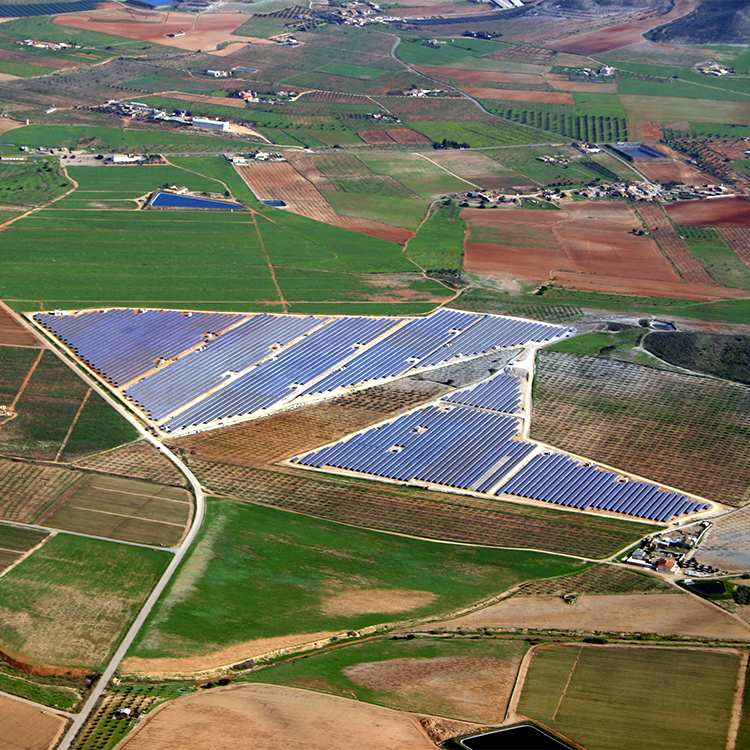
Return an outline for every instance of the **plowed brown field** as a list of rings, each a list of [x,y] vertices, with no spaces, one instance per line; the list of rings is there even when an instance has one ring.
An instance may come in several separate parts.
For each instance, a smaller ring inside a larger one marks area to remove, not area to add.
[[[337,189],[320,170],[307,155],[303,154],[287,153],[286,157],[290,164],[307,180],[320,190],[335,190]]]
[[[24,328],[4,309],[0,306],[0,345],[21,346],[40,346],[40,342],[30,333]]]
[[[544,78],[539,74],[487,71],[482,71],[458,68],[415,66],[418,71],[430,77],[452,80],[457,86],[477,86],[483,83],[509,83],[527,85],[538,85],[544,83]]]
[[[666,210],[669,216],[675,224],[686,226],[699,226],[722,227],[733,226],[750,227],[750,203],[747,199],[739,197],[702,200],[683,201],[667,204]]]
[[[55,746],[66,725],[66,719],[53,713],[5,696],[0,696],[0,747],[9,750],[48,750]]]
[[[652,181],[663,183],[672,181],[687,185],[715,184],[716,180],[709,176],[700,172],[692,166],[680,161],[665,162],[661,161],[644,161],[638,163],[638,169]],[[643,140],[658,140],[658,138],[645,139]]]
[[[711,285],[716,283],[707,271],[691,253],[684,242],[676,232],[674,227],[662,210],[661,204],[651,203],[641,203],[638,209],[644,222],[663,251],[667,255],[683,278],[690,283]]]
[[[416,718],[412,715],[357,701],[295,688],[261,684],[243,684],[199,692],[167,704],[150,715],[124,743],[123,750],[202,750],[208,747],[252,748],[256,750],[343,750],[384,750],[435,750],[435,746]]]
[[[365,143],[372,144],[395,143],[394,139],[389,135],[388,131],[382,130],[369,130],[365,131],[359,131],[358,135]]]
[[[740,259],[750,268],[750,228],[732,227],[724,227],[719,230],[721,235],[729,244]]]
[[[695,8],[696,0],[677,0],[668,14],[630,22],[621,25],[586,33],[549,45],[551,49],[579,54],[589,55],[598,54],[636,43],[642,40],[643,33],[657,26],[690,13]]]
[[[467,208],[462,215],[469,223],[470,233],[465,244],[465,268],[478,273],[508,275],[541,282],[561,271],[617,277],[630,281],[636,278],[679,283],[680,279],[651,238],[633,235],[632,231],[641,228],[641,223],[630,207],[623,203],[574,203],[559,211],[518,210],[488,211]]]
[[[585,81],[570,81],[566,74],[559,74],[549,73],[545,75],[546,81],[554,88],[561,91],[573,92],[617,94],[617,85],[614,83],[600,83]]]
[[[224,41],[247,43],[248,37],[235,36],[232,32],[245,22],[246,18],[243,14],[201,14],[194,17],[187,17],[180,14],[142,11],[108,3],[96,10],[85,12],[64,14],[54,17],[54,23],[83,30],[93,31],[195,51],[212,49]],[[185,31],[184,36],[172,37],[167,35]]]

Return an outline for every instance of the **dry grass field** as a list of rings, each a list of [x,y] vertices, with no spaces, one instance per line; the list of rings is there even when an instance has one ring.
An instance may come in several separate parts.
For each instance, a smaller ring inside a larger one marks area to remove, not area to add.
[[[534,417],[530,434],[535,439],[713,500],[738,506],[750,500],[750,429],[750,396],[747,387],[695,376],[672,373],[618,361],[541,351],[534,388]]]
[[[651,593],[645,594],[579,595],[575,604],[568,604],[559,596],[516,596],[461,617],[440,622],[439,627],[444,630],[469,629],[515,630],[525,628],[537,630],[601,632],[606,633],[649,633],[742,641],[750,641],[750,625],[742,623],[713,605],[688,594]]]
[[[96,669],[104,663],[127,626],[146,598],[169,561],[169,553],[128,545],[59,534],[0,579],[0,648],[16,660],[35,665]]]
[[[681,184],[690,185],[715,184],[716,180],[710,176],[700,172],[696,168],[681,161],[644,161],[638,164],[638,169],[651,180],[662,183],[674,181]],[[651,139],[645,138],[642,140],[659,140],[659,137]]]
[[[7,750],[51,750],[56,744],[66,726],[66,721],[63,717],[48,711],[43,710],[2,695],[0,699],[0,746]]]
[[[186,490],[111,476],[88,475],[70,490],[43,516],[41,521],[44,525],[65,530],[80,532],[102,537],[155,545],[176,546],[184,534],[191,515],[191,498]]]
[[[77,461],[75,466],[114,475],[146,480],[160,484],[175,486],[185,486],[186,480],[183,474],[176,468],[174,464],[163,456],[149,444],[144,442],[127,445]]]
[[[122,750],[170,750],[178,745],[183,750],[201,750],[207,746],[245,748],[256,750],[277,750],[282,747],[292,750],[349,750],[354,747],[361,750],[435,750],[435,746],[415,716],[344,698],[275,685],[248,684],[230,686],[187,696],[156,710],[125,742]]]
[[[25,522],[34,522],[60,498],[82,479],[81,473],[60,467],[39,465],[0,459],[0,517],[11,520]]]
[[[600,647],[573,645],[548,645],[535,650],[518,707],[521,713],[544,724],[592,750],[620,750],[624,747],[636,747],[642,750],[661,750],[672,745],[679,736],[679,746],[687,750],[725,750],[740,658],[737,653],[715,653],[697,650],[626,647]],[[679,675],[679,685],[671,689],[662,689],[662,676]]]

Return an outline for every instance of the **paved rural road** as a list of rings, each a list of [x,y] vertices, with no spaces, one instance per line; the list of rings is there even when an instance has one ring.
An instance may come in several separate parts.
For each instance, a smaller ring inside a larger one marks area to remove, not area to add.
[[[146,619],[169,583],[198,534],[205,516],[205,496],[198,480],[185,464],[172,452],[143,427],[133,415],[117,402],[95,381],[79,370],[53,346],[48,346],[48,350],[54,353],[65,364],[87,383],[108,403],[137,429],[138,433],[179,469],[187,478],[195,496],[195,513],[191,527],[182,543],[176,550],[170,563],[143,606],[112,657],[82,709],[75,717],[71,726],[58,746],[56,750],[69,750],[78,734],[92,713],[112,677],[138,634]],[[0,300],[0,307],[4,309],[25,328],[46,342],[49,340],[36,328]]]

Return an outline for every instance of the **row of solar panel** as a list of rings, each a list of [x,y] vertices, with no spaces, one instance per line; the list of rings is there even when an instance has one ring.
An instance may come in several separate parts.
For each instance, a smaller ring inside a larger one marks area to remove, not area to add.
[[[675,516],[704,510],[709,506],[691,500],[685,495],[662,489],[650,483],[624,478],[614,472],[581,463],[561,453],[549,452],[536,455],[509,480],[502,484],[504,478],[538,447],[534,444],[516,439],[520,422],[514,418],[475,407],[512,385],[518,387],[518,379],[502,374],[476,387],[456,392],[442,401],[293,460],[301,465],[318,468],[333,467],[406,482],[423,481],[483,493],[510,494],[583,510],[593,508],[659,521],[667,521]]]
[[[94,311],[72,316],[57,316],[47,313],[36,313],[35,319],[66,343],[79,357],[95,371],[115,385],[124,385],[154,368],[158,360],[168,360],[202,343],[208,333],[219,334],[247,316],[216,313],[186,313],[173,310],[156,310],[112,309],[105,311]]]
[[[502,461],[505,473],[523,456],[515,447],[523,444],[513,441],[521,425],[515,418],[474,409],[455,407],[449,410],[432,405],[401,418],[295,460],[304,465],[315,467],[329,466],[407,482],[422,481],[466,489],[486,480],[488,471],[495,471]]]
[[[38,313],[36,319],[66,342],[90,367],[124,389],[126,394],[169,432],[264,410],[297,395],[320,395],[345,387],[402,375],[415,368],[429,366],[448,357],[469,356],[500,348],[562,336],[573,329],[519,320],[443,309],[426,318],[411,319],[350,317],[340,319],[265,315],[246,316],[217,313],[185,313],[178,311],[113,309],[66,316]]]
[[[691,500],[685,495],[661,489],[652,484],[622,478],[610,471],[603,470],[593,465],[582,465],[577,461],[560,453],[538,454],[515,476],[497,490],[495,494],[505,493],[581,509],[595,508],[658,521],[667,521],[674,516],[704,510],[709,506]]]
[[[443,401],[486,409],[499,412],[512,413],[519,411],[522,401],[522,391],[520,378],[504,373],[500,373],[476,386],[465,389],[455,391],[449,395],[443,397]]]

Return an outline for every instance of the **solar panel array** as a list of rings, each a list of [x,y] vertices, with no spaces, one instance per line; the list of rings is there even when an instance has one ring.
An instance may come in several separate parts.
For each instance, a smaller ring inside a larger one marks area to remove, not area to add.
[[[123,385],[153,369],[160,359],[170,359],[202,343],[208,333],[219,333],[247,316],[220,313],[188,313],[172,310],[109,309],[72,316],[58,316],[39,312],[34,318],[68,345],[90,368],[115,385]]]
[[[242,417],[286,403],[300,395],[324,397],[343,389],[399,376],[455,358],[476,356],[485,352],[569,335],[574,329],[510,318],[443,309],[425,318],[395,318],[288,316],[261,314],[243,315],[155,310],[111,309],[64,315],[37,313],[34,318],[65,342],[92,369],[115,385],[166,432],[206,427],[230,418]]]
[[[459,404],[508,413],[514,413],[520,410],[522,399],[522,391],[520,378],[505,373],[501,373],[488,380],[482,382],[476,386],[466,389],[456,391],[442,399],[447,402]]]
[[[520,378],[501,372],[477,385],[456,391],[432,405],[404,415],[393,421],[346,438],[332,445],[293,459],[298,464],[313,468],[337,468],[405,482],[426,482],[498,496],[504,493],[579,509],[598,509],[663,522],[674,517],[707,509],[707,504],[694,501],[684,494],[662,489],[648,482],[627,478],[589,463],[585,464],[561,453],[547,451],[540,453],[537,444],[518,439],[520,421],[508,415],[519,409],[522,398]],[[505,480],[519,466],[518,473]]]
[[[583,510],[594,508],[656,521],[667,521],[675,516],[706,510],[710,506],[692,500],[686,495],[661,489],[653,484],[626,478],[588,463],[584,464],[560,453],[545,453],[536,456],[512,478],[495,492],[496,496],[504,493]]]
[[[526,455],[527,445],[512,439],[519,433],[520,423],[516,418],[463,407],[449,408],[432,405],[295,460],[302,465],[319,468],[329,466],[407,482],[420,481],[473,490],[483,486],[502,466],[504,474]]]

